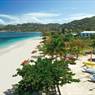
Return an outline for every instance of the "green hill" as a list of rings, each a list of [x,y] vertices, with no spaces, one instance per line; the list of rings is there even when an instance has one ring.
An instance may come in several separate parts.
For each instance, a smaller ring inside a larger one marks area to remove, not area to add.
[[[93,17],[81,19],[82,20],[75,20],[69,23],[62,24],[54,23],[47,24],[33,23],[20,24],[14,25],[7,25],[5,26],[1,25],[0,30],[3,31],[3,30],[6,31],[24,31],[22,32],[27,31],[43,31],[41,32],[46,31],[64,31],[64,30],[69,32],[72,31],[70,32],[74,32],[87,31],[85,30],[91,31],[95,31],[95,16],[93,16]]]
[[[60,24],[58,24],[54,23],[56,24],[49,23],[51,24],[46,24],[32,23],[27,23],[25,24],[10,25],[7,25],[0,28],[1,32],[2,30],[7,31],[19,31],[17,32],[21,31],[25,32],[32,31],[43,31],[41,32],[48,31],[59,31],[60,27]]]
[[[82,20],[75,20],[69,23],[63,24],[62,23],[61,28],[63,28],[64,30],[64,28],[74,32],[87,31],[95,31],[95,16],[93,16],[93,17],[81,19]]]

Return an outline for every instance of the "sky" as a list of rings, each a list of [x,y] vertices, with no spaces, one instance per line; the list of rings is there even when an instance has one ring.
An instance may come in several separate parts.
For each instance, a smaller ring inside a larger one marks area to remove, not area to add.
[[[31,23],[45,23],[43,24],[52,23],[58,23],[62,24],[63,23],[67,23],[74,20],[78,20],[86,17],[90,17],[95,16],[95,0],[0,0],[0,24],[14,24]]]

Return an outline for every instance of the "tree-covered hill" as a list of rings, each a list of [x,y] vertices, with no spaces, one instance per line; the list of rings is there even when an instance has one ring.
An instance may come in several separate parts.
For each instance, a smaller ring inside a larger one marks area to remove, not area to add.
[[[62,23],[61,28],[64,28],[73,32],[87,31],[95,31],[95,16],[93,16],[93,17],[81,19],[82,20],[75,20],[69,23],[63,24]]]
[[[21,31],[25,32],[30,31],[43,31],[41,32],[48,31],[59,31],[60,27],[60,24],[58,24],[54,23],[56,24],[49,23],[51,24],[46,24],[32,23],[25,23],[27,24],[22,24],[12,25],[8,25],[1,27],[0,28],[1,32],[2,30],[7,31]]]
[[[93,17],[81,19],[82,20],[75,20],[69,23],[62,24],[54,23],[47,24],[33,23],[20,24],[14,25],[7,25],[3,26],[5,25],[0,25],[0,31],[24,31],[22,32],[27,31],[40,31],[45,32],[50,31],[48,32],[53,31],[64,31],[68,32],[66,31],[70,32],[74,32],[87,31],[87,30],[90,31],[95,31],[95,16],[93,16]]]

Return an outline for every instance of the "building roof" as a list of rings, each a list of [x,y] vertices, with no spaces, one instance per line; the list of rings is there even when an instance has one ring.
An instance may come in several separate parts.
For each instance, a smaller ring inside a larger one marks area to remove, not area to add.
[[[88,33],[92,34],[95,33],[95,31],[84,31],[80,33]]]

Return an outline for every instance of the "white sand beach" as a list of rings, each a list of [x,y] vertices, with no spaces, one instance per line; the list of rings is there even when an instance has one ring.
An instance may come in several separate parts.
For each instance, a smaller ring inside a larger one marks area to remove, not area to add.
[[[20,67],[21,62],[25,60],[26,59],[30,59],[33,54],[31,54],[32,51],[37,49],[36,47],[39,45],[41,40],[37,39],[30,39],[26,40],[23,41],[19,42],[18,42],[15,44],[3,50],[0,50],[0,95],[5,95],[4,92],[7,91],[7,90],[12,88],[12,85],[17,83],[20,79],[20,77],[12,77],[12,75],[16,74],[16,69]],[[79,83],[75,83],[67,84],[59,88],[61,88],[61,94],[64,95],[95,95],[95,83],[90,82],[88,81],[89,77],[89,74],[83,73],[81,69],[82,69],[82,65],[83,65],[82,63],[87,60],[90,56],[91,55],[86,55],[88,56],[83,56],[79,57],[79,59],[75,62],[78,64],[74,65],[70,65],[70,67],[75,74],[76,74],[76,78],[79,78],[81,81]],[[95,58],[95,55],[92,56]],[[36,55],[38,55],[37,52]]]
[[[20,79],[20,77],[12,77],[15,73],[16,75],[16,69],[20,67],[21,62],[22,62],[26,59],[32,58],[30,57],[32,56],[31,52],[36,49],[36,48],[39,44],[41,40],[42,39],[26,39],[28,40],[23,40],[25,41],[18,42],[14,44],[9,47],[2,50],[0,50],[0,95],[5,95],[4,92],[11,88],[13,84],[16,84]]]
[[[76,65],[70,65],[71,70],[76,74],[76,76],[75,74],[76,78],[80,79],[80,82],[76,83],[67,84],[59,88],[61,88],[61,94],[64,95],[95,95],[95,83],[87,81],[89,80],[89,78],[90,74],[82,72],[82,68],[83,64],[82,63],[86,61],[88,61],[86,60],[90,58],[90,55],[86,55],[88,56],[84,56],[78,57],[80,58],[76,61]],[[95,58],[95,55],[93,55],[93,58]]]

